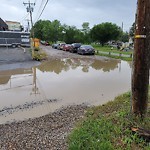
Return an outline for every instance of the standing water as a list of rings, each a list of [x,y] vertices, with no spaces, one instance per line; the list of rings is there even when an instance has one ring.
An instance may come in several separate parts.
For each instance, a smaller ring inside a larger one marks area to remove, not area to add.
[[[44,62],[39,66],[28,69],[20,69],[0,71],[0,124],[17,120],[22,120],[42,116],[54,111],[64,106],[76,104],[80,104],[84,103],[88,105],[98,105],[103,104],[113,99],[120,94],[121,94],[130,90],[131,76],[131,67],[130,63],[124,61],[111,59],[101,60],[93,60],[85,58],[81,59],[75,58],[71,59],[57,59],[46,62]]]

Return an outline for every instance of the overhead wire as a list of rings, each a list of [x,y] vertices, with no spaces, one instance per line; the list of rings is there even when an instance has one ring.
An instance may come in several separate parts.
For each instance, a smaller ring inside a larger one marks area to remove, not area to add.
[[[22,18],[20,22],[24,21],[28,16],[29,15],[29,11],[23,18],[23,20]]]
[[[23,18],[23,19],[20,20],[21,24],[24,24],[24,22],[29,15],[29,11]]]
[[[39,16],[37,20],[38,21],[44,11],[45,7],[46,9],[46,5],[47,5],[49,0],[47,0]]]
[[[35,16],[34,22],[36,22],[39,14],[40,14],[43,4],[44,6],[44,1],[46,0],[42,0],[39,6],[39,8],[37,12],[36,17]]]

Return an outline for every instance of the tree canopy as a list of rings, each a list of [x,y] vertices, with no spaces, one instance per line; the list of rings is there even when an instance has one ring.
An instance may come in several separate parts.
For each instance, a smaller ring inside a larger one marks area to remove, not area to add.
[[[40,21],[36,22],[33,28],[34,30],[34,37],[38,38],[42,40],[54,42],[61,41],[63,41],[67,43],[73,43],[77,42],[82,43],[91,43],[92,41],[95,42],[100,42],[102,45],[110,40],[114,40],[118,39],[121,34],[123,36],[123,33],[120,27],[119,28],[116,24],[108,23],[108,22],[96,25],[91,29],[90,30],[89,23],[87,22],[83,22],[82,27],[82,29],[78,29],[74,26],[69,26],[65,24],[63,25],[61,25],[60,21],[56,20],[52,21],[46,20],[38,20]],[[127,34],[124,34],[124,36],[128,37],[127,36]]]
[[[107,42],[111,40],[117,40],[122,33],[122,32],[121,28],[116,25],[117,24],[113,24],[111,23],[108,22],[100,24],[94,26],[91,30],[91,36],[93,40],[99,42],[103,45]]]

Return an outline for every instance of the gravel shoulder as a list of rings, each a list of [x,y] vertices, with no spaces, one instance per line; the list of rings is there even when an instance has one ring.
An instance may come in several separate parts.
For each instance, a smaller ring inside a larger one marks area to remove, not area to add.
[[[76,123],[82,118],[86,111],[87,107],[88,106],[82,105],[79,105],[75,106],[69,106],[65,108],[63,108],[55,112],[42,117],[26,120],[27,121],[16,122],[9,124],[0,125],[0,149],[3,150],[25,150],[29,149],[29,150],[33,149],[40,150],[66,150],[68,146],[67,145],[67,137],[70,132],[73,128]]]

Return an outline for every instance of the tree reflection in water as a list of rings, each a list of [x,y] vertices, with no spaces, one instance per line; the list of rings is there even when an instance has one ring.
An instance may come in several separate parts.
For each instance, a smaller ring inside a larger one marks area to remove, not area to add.
[[[81,67],[83,72],[89,72],[89,68],[91,67],[96,70],[103,70],[103,72],[110,72],[108,71],[113,70],[118,67],[118,65],[120,62],[120,60],[111,59],[107,59],[103,61],[104,60],[96,60],[85,58],[81,59],[77,58],[74,58],[70,59],[55,59],[47,62],[43,62],[40,66],[36,67],[43,72],[55,72],[57,74],[61,73],[63,71],[67,71],[71,69],[75,70],[76,68]]]

